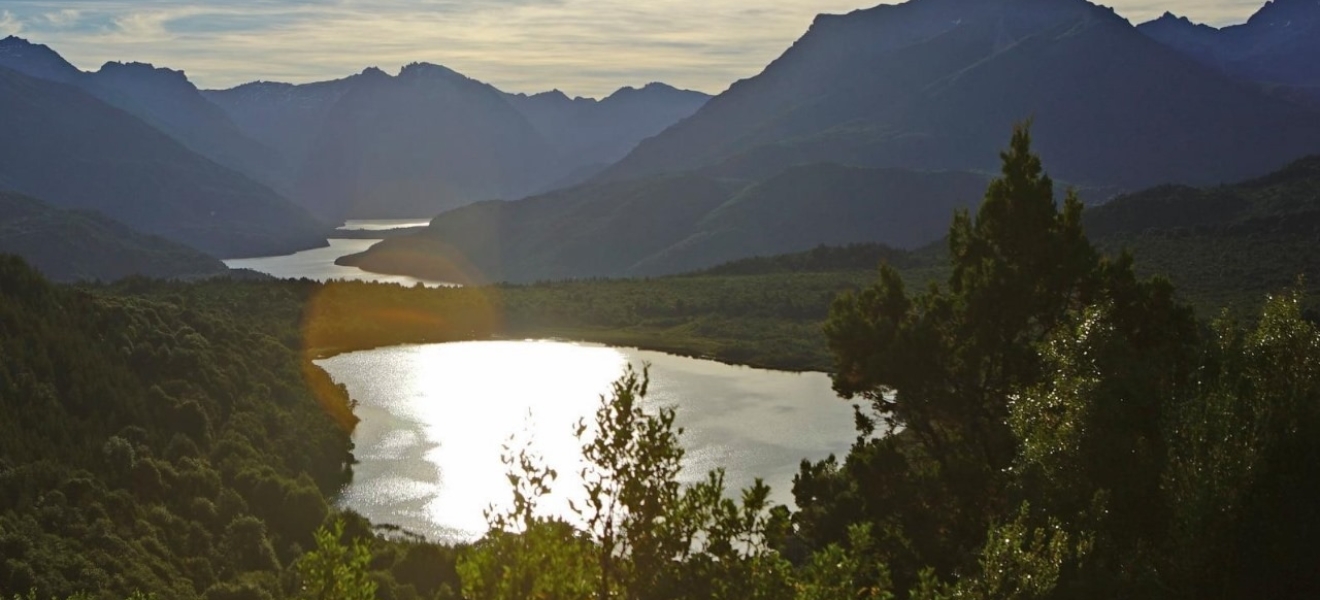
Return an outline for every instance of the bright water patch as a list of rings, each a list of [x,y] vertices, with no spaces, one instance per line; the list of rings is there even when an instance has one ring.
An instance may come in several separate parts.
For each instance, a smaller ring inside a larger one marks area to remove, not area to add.
[[[348,220],[338,229],[344,231],[377,231],[402,228],[424,227],[430,225],[430,219],[372,219],[370,220]]]
[[[364,281],[399,284],[410,287],[419,283],[428,287],[441,287],[453,285],[442,281],[422,279],[406,276],[376,274],[354,267],[336,265],[335,260],[343,256],[363,252],[381,240],[375,239],[328,239],[329,246],[307,250],[288,255],[228,260],[223,261],[228,267],[236,269],[250,269],[280,278],[306,278],[318,281],[341,280]]]
[[[689,483],[704,478],[707,471],[722,466],[732,492],[749,485],[760,476],[774,488],[773,500],[791,505],[791,481],[802,458],[817,460],[846,451],[854,436],[851,407],[833,394],[825,374],[800,374],[753,369],[647,351],[548,341],[503,341],[402,346],[357,352],[316,361],[360,403],[357,412],[362,419],[354,433],[356,464],[354,482],[342,492],[339,502],[376,522],[394,524],[439,541],[471,541],[487,529],[482,511],[492,504],[508,503],[509,489],[499,454],[511,434],[532,438],[533,447],[561,474],[546,510],[571,519],[566,499],[579,488],[580,441],[571,436],[575,422],[593,415],[600,398],[628,364],[652,364],[647,410],[675,405],[687,452],[682,478]]]

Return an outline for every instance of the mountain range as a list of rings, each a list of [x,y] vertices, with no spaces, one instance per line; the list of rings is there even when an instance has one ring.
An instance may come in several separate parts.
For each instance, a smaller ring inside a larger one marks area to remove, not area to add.
[[[1058,178],[1081,184],[1137,189],[1166,182],[1209,185],[1262,173],[1320,148],[1320,120],[1310,111],[1238,83],[1153,40],[1111,10],[1082,0],[915,0],[818,18],[807,33],[759,75],[736,83],[693,116],[644,143],[605,174],[612,179],[697,169],[713,173],[763,176],[791,164],[830,161],[866,166],[926,169],[994,169],[1005,133],[1015,121],[1034,118],[1036,144]]]
[[[100,100],[140,119],[196,153],[267,184],[274,183],[281,167],[278,157],[271,149],[250,139],[215,105],[205,100],[183,72],[141,63],[107,62],[95,72],[82,72],[49,47],[11,36],[0,41],[0,67],[6,67],[35,78],[72,85]]]
[[[204,96],[223,109],[250,136],[281,152],[284,163],[296,166],[281,186],[303,205],[328,219],[428,216],[475,201],[498,198],[514,199],[580,180],[620,158],[637,143],[696,111],[710,97],[656,83],[637,89],[625,88],[602,100],[567,97],[559,91],[533,95],[510,94],[441,66],[414,62],[393,77],[374,67],[346,79],[303,85],[257,82],[228,90],[204,92]]]
[[[251,179],[191,151],[176,140],[143,121],[90,95],[76,86],[34,78],[0,66],[0,160],[0,191],[18,192],[59,207],[98,211],[140,232],[158,235],[222,258],[278,254],[324,245],[327,228],[299,207]]]
[[[1168,183],[1203,186],[1255,177],[1320,150],[1320,113],[1204,63],[1155,39],[1109,9],[1081,0],[912,0],[906,3],[818,17],[807,34],[757,76],[736,83],[689,117],[641,143],[634,151],[582,186],[516,202],[479,204],[439,215],[428,230],[412,238],[395,238],[343,263],[394,273],[459,266],[489,278],[521,281],[562,277],[653,275],[706,267],[735,258],[799,251],[821,244],[876,242],[908,248],[939,239],[953,208],[975,206],[1013,123],[1031,118],[1034,143],[1051,174],[1078,188],[1084,199],[1099,203],[1120,193]],[[677,182],[702,186],[703,194],[665,192]],[[681,218],[657,220],[656,203],[668,203]],[[646,229],[647,236],[619,234]]]
[[[82,72],[49,47],[11,36],[0,41],[0,65],[39,79],[72,85],[97,98],[135,116],[199,154],[271,188],[327,220],[427,216],[477,200],[520,197],[585,179],[622,157],[638,143],[695,112],[710,96],[653,82],[639,89],[626,87],[604,99],[570,98],[558,91],[531,95],[507,93],[438,65],[413,63],[393,77],[374,67],[344,79],[300,85],[260,81],[225,90],[198,90],[181,71],[140,63],[108,62],[95,72]]]
[[[1209,186],[1258,176],[1320,149],[1320,105],[1309,98],[1320,83],[1316,62],[1320,4],[1310,0],[1274,0],[1243,25],[1214,29],[1171,15],[1136,26],[1108,9],[1083,0],[914,0],[817,18],[806,34],[756,76],[735,83],[715,98],[657,83],[621,90],[603,99],[571,98],[559,91],[514,95],[439,65],[415,62],[392,75],[374,67],[343,79],[307,84],[256,82],[225,90],[200,90],[181,72],[139,63],[108,63],[95,72],[82,72],[49,48],[11,36],[0,43],[0,134],[21,141],[0,151],[0,188],[21,192],[61,207],[95,209],[140,231],[158,234],[216,255],[235,256],[289,251],[321,243],[329,223],[355,218],[440,216],[416,236],[401,236],[345,263],[394,272],[458,268],[481,280],[661,274],[700,268],[743,257],[797,251],[823,244],[880,242],[908,249],[939,238],[952,209],[975,205],[1013,123],[1032,120],[1034,142],[1051,172],[1093,202],[1161,184]]]
[[[1199,62],[1239,80],[1250,82],[1275,95],[1320,107],[1320,50],[1320,6],[1313,0],[1273,0],[1268,2],[1245,23],[1219,28],[1193,22],[1169,12],[1158,19],[1137,26],[1141,32]]]
[[[0,40],[0,130],[9,142],[0,152],[0,189],[23,193],[63,207],[98,211],[141,232],[160,235],[219,257],[279,254],[322,245],[330,224],[347,218],[431,215],[479,199],[519,196],[587,178],[624,154],[640,141],[697,110],[709,96],[654,83],[639,89],[625,88],[603,100],[568,98],[561,93],[512,95],[439,66],[413,63],[393,77],[373,68],[341,80],[300,85],[258,82],[223,91],[201,91],[182,72],[141,63],[109,62],[93,73],[79,70],[51,48],[12,36]]]

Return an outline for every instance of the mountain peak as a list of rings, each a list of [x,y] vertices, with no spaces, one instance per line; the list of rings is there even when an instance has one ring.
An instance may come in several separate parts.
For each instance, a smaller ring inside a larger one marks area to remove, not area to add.
[[[102,65],[98,72],[113,72],[139,74],[149,74],[157,76],[166,76],[171,79],[176,79],[187,80],[185,72],[181,70],[177,70],[164,67],[157,67],[151,63],[137,62],[129,62],[109,61]]]
[[[622,87],[601,101],[641,97],[655,97],[700,96],[708,99],[710,96],[706,94],[689,90],[683,90],[662,82],[650,82],[639,88],[628,86]]]
[[[1248,20],[1248,24],[1275,27],[1285,27],[1320,24],[1320,0],[1269,0]]]
[[[473,81],[468,77],[445,66],[423,62],[413,62],[402,67],[399,73],[399,79],[411,79],[428,78],[459,82]]]
[[[1209,32],[1218,31],[1214,27],[1204,24],[1195,22],[1184,16],[1180,16],[1167,11],[1163,15],[1156,19],[1138,25],[1138,29],[1150,35],[1160,36],[1162,32],[1168,33],[1193,30],[1203,32]]]
[[[529,95],[526,97],[533,99],[558,102],[571,102],[574,100],[562,91],[556,88],[549,91],[541,92]]]
[[[71,83],[84,74],[60,55],[48,46],[31,42],[18,36],[10,35],[0,41],[0,65],[12,69],[29,76],[52,81]]]
[[[191,92],[197,90],[183,71],[161,67],[157,67],[149,63],[137,62],[120,62],[112,61],[104,64],[95,74],[99,78],[110,81],[133,82],[138,85],[147,85],[149,89]]]

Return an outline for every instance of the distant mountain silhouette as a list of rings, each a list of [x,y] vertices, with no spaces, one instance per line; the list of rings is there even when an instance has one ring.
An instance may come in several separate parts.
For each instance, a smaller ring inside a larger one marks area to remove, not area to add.
[[[223,258],[283,253],[323,245],[325,228],[300,208],[253,180],[196,154],[139,119],[96,98],[75,86],[37,79],[0,66],[0,150],[0,189],[20,192],[62,207],[97,210],[140,231],[157,234]]]
[[[955,172],[932,173],[819,164],[796,167],[758,184],[688,173],[588,185],[513,202],[483,202],[442,214],[422,233],[385,240],[362,255],[341,259],[341,263],[376,271],[483,281],[521,281],[582,277],[660,275],[707,268],[729,260],[807,250],[822,244],[881,242],[909,248],[935,241],[947,228],[954,208],[974,206],[984,194],[986,176]]]
[[[77,86],[94,96],[137,117],[170,136],[195,152],[270,185],[283,184],[282,175],[287,169],[276,152],[244,135],[222,110],[204,98],[183,72],[141,63],[108,62],[95,72],[82,72],[49,47],[11,36],[0,41],[0,65],[33,77]]]
[[[689,117],[652,138],[587,184],[517,202],[480,204],[439,215],[425,233],[393,239],[344,262],[372,270],[438,277],[453,275],[425,270],[458,268],[494,280],[522,281],[568,277],[655,275],[697,269],[738,258],[806,250],[819,244],[880,243],[909,248],[936,240],[945,231],[952,210],[979,202],[986,179],[974,172],[992,172],[1001,144],[1014,122],[1032,116],[1035,145],[1058,180],[1103,190],[1090,199],[1167,182],[1210,184],[1257,175],[1320,148],[1320,113],[1267,95],[1154,42],[1112,11],[1081,0],[917,0],[818,19],[808,34],[758,76],[736,84]]]
[[[32,43],[27,40],[12,35],[0,40],[0,67],[6,67],[36,78],[77,85],[84,82],[88,74],[80,70],[46,45]]]
[[[1081,0],[915,0],[899,5],[884,5],[840,16],[820,15],[807,34],[757,76],[736,83],[689,118],[647,141],[600,177],[616,179],[700,169],[707,173],[765,177],[792,165],[825,161],[868,166],[932,169],[992,169],[1005,133],[1013,122],[1034,116],[1036,145],[1057,177],[1080,184],[1138,188],[1162,182],[1213,183],[1263,173],[1303,154],[1320,150],[1320,120],[1315,112],[1270,97],[1235,82],[1148,38],[1110,10]]]
[[[255,82],[224,90],[204,90],[202,95],[223,110],[246,135],[279,153],[281,163],[285,168],[280,189],[287,192],[293,192],[301,168],[305,165],[312,148],[325,125],[327,117],[341,97],[361,79],[368,76],[364,74],[337,80],[299,85],[274,82]]]
[[[259,82],[203,94],[219,106],[251,137],[279,151],[287,164],[298,165],[293,194],[304,205],[332,220],[353,217],[427,216],[474,201],[496,198],[512,199],[583,180],[629,152],[640,141],[693,113],[710,97],[657,83],[639,89],[625,88],[603,100],[569,98],[558,91],[530,96],[509,94],[441,66],[417,62],[393,77],[374,67],[342,80],[299,85]]]
[[[95,280],[112,281],[131,275],[142,275],[161,278],[189,277],[225,274],[228,270],[222,262],[184,245],[155,236],[139,233],[124,225],[95,212],[57,209],[32,198],[8,192],[0,192],[0,254],[15,254],[54,281]]]
[[[352,217],[430,216],[462,204],[492,198],[515,198],[584,181],[625,154],[643,139],[694,113],[710,96],[654,83],[639,89],[625,88],[602,100],[566,97],[561,93],[513,95],[440,66],[420,63],[407,66],[394,78],[375,68],[340,80],[298,85],[258,81],[227,90],[199,91],[182,72],[140,63],[109,62],[94,72],[83,72],[48,47],[13,36],[0,40],[0,65],[39,79],[70,84],[143,120],[197,153],[259,181],[332,221]]]
[[[694,113],[710,99],[709,94],[677,89],[661,83],[652,83],[640,88],[625,87],[601,100],[580,97],[571,99],[558,90],[532,95],[510,94],[505,97],[560,153],[570,158],[573,169],[596,165],[605,166],[622,158],[641,141],[653,136]]]
[[[1206,65],[1221,71],[1235,78],[1260,84],[1267,89],[1285,97],[1302,98],[1320,108],[1320,4],[1313,0],[1275,0],[1268,2],[1245,23],[1218,29],[1167,13],[1158,19],[1139,25],[1139,30],[1154,39]]]
[[[295,196],[314,211],[331,218],[375,218],[427,216],[482,199],[520,197],[554,179],[560,162],[553,148],[535,128],[505,100],[502,91],[437,65],[411,64],[395,78],[373,68],[357,78],[329,112],[300,172]]]

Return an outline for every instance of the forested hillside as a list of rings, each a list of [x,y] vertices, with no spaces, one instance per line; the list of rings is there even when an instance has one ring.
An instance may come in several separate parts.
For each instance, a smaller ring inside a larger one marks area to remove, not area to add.
[[[326,497],[345,481],[351,459],[347,428],[353,423],[348,398],[325,379],[305,383],[295,318],[282,324],[264,319],[259,326],[230,312],[200,309],[181,296],[163,300],[111,296],[52,286],[15,258],[0,258],[0,385],[0,546],[0,590],[62,596],[81,591],[114,598],[139,590],[173,598],[213,597],[245,588],[282,590],[282,569],[311,545],[311,535],[329,511]]]
[[[1237,315],[1253,314],[1261,296],[1296,283],[1300,276],[1311,296],[1320,290],[1320,157],[1308,157],[1266,176],[1235,184],[1200,189],[1181,186],[1163,186],[1119,198],[1085,213],[1086,232],[1107,252],[1131,251],[1141,273],[1166,275],[1204,313],[1212,313],[1222,307],[1232,308]]]
[[[825,163],[794,167],[764,181],[723,178],[691,173],[585,185],[512,202],[483,202],[441,214],[422,232],[389,240],[360,255],[345,257],[339,262],[378,272],[427,276],[460,281],[504,281],[521,282],[567,278],[660,276],[708,268],[732,260],[805,251],[818,246],[875,243],[910,249],[940,238],[954,209],[974,206],[982,194],[987,177],[967,172],[928,172],[854,167]]]
[[[92,280],[111,281],[132,275],[166,278],[217,275],[229,271],[222,262],[179,243],[140,233],[95,212],[60,210],[28,197],[0,191],[0,253],[19,255],[50,279],[57,281]]]

